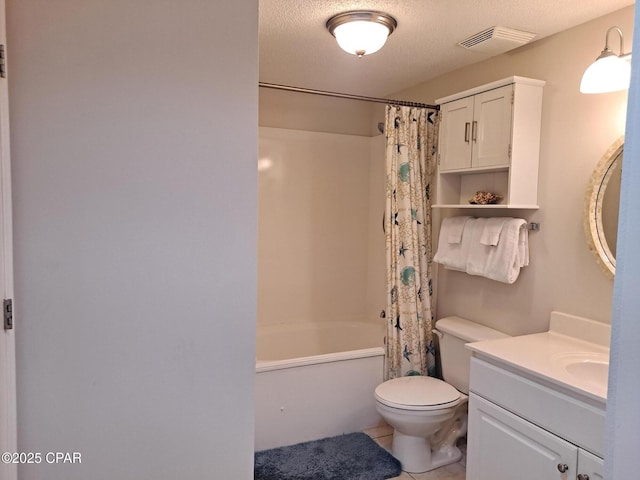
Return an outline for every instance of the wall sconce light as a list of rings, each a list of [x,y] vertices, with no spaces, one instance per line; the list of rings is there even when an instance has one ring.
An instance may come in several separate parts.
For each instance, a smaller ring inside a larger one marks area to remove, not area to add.
[[[597,58],[586,70],[583,75],[580,86],[580,92],[589,94],[594,93],[605,93],[628,89],[629,88],[631,69],[629,61],[631,56],[631,52],[624,54],[624,43],[622,30],[618,27],[614,26],[607,30],[605,44],[605,48]],[[620,39],[620,48],[618,56],[609,47],[609,36],[612,31],[618,32]]]
[[[377,51],[385,44],[388,37],[397,26],[397,21],[388,14],[380,12],[362,10],[364,11],[352,11],[341,13],[330,18],[326,23],[326,27],[335,38],[341,48],[347,52],[361,58]]]

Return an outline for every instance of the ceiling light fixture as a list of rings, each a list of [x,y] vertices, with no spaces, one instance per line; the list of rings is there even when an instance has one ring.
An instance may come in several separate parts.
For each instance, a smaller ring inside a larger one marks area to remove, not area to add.
[[[632,53],[623,53],[624,43],[622,30],[618,27],[614,26],[607,30],[605,44],[605,48],[597,58],[586,70],[583,75],[580,86],[580,93],[605,93],[629,89],[631,69],[629,61]],[[618,56],[609,47],[609,36],[612,31],[618,32],[620,39],[620,48]]]
[[[359,10],[341,13],[330,18],[326,23],[326,27],[335,38],[341,48],[347,52],[360,58],[380,50],[388,38],[397,26],[397,21],[389,15],[383,12]]]

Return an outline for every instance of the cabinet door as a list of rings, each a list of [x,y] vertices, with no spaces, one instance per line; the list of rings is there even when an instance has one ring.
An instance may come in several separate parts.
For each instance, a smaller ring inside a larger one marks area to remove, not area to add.
[[[478,94],[474,98],[474,116],[472,126],[472,167],[508,166],[510,162],[509,148],[511,143],[512,119],[512,99],[513,85],[508,85],[503,87]]]
[[[600,458],[590,453],[580,449],[578,453],[578,466],[577,471],[578,475],[583,475],[582,479],[587,480],[587,475],[589,480],[604,480],[604,474],[603,459]]]
[[[554,435],[476,395],[471,393],[469,401],[469,415],[467,465],[467,480],[574,480],[577,474],[577,447]]]
[[[469,168],[471,165],[471,132],[473,117],[473,97],[467,97],[443,105],[441,110],[442,112],[442,121],[440,127],[439,151],[440,157],[440,171],[452,170]]]

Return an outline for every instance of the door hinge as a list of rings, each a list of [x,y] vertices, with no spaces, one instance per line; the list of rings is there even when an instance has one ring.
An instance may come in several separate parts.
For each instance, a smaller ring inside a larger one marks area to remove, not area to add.
[[[3,299],[3,310],[4,326],[4,330],[9,330],[13,329],[13,314],[12,299]]]
[[[6,71],[5,52],[5,45],[0,45],[0,78],[6,78]]]
[[[512,146],[513,145],[509,144],[508,149],[508,158],[511,158],[512,156]]]
[[[515,92],[516,91],[512,91],[511,94],[511,102],[512,106],[514,104]]]
[[[438,153],[437,158],[437,164],[440,165],[441,156],[440,153]]]

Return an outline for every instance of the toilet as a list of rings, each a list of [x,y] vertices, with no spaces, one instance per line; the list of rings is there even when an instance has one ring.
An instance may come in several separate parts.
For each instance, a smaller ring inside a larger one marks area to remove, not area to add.
[[[394,428],[392,454],[401,462],[403,470],[412,473],[422,473],[458,461],[462,455],[456,444],[457,439],[466,434],[467,424],[467,406],[469,382],[469,367],[471,352],[464,347],[465,343],[509,337],[506,334],[459,317],[453,316],[439,319],[433,332],[438,336],[442,371],[444,381],[432,377],[420,376],[410,376],[397,378],[381,383],[375,390],[376,408],[385,421]]]

